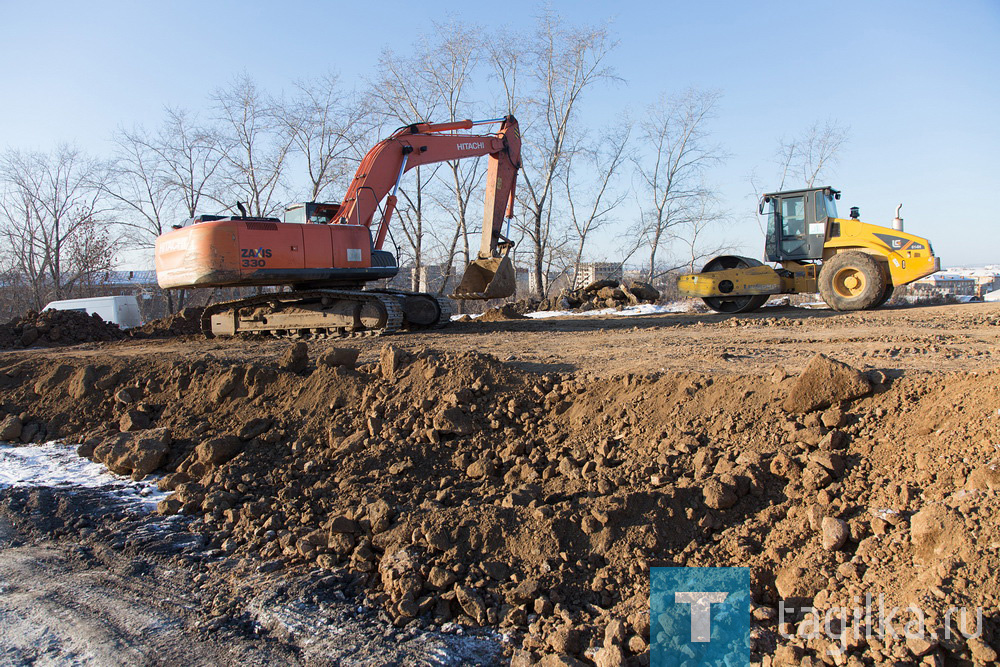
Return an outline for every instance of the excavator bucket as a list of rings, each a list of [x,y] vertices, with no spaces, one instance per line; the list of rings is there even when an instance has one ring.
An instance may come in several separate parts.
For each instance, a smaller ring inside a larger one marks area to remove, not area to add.
[[[470,300],[485,300],[509,297],[515,293],[516,284],[514,267],[508,255],[501,257],[480,258],[470,262],[459,285],[451,296],[455,299]]]

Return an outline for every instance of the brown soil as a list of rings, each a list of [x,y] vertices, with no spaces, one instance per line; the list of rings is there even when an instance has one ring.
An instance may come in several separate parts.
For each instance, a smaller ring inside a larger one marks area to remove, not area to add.
[[[107,323],[97,315],[89,315],[80,312],[61,310],[48,310],[41,313],[30,311],[20,318],[15,319],[0,327],[0,348],[16,348],[36,346],[71,345],[83,342],[111,341],[124,339],[127,335],[115,324]]]
[[[154,338],[201,334],[201,316],[204,308],[185,308],[181,312],[149,322],[141,327],[128,331],[130,335],[137,338]]]
[[[510,320],[528,319],[526,316],[517,310],[514,304],[505,304],[503,306],[486,310],[479,318],[482,322],[494,322]]]
[[[156,466],[169,474],[160,484],[175,491],[160,511],[193,515],[214,531],[214,546],[245,562],[279,569],[305,563],[359,577],[371,597],[397,625],[459,623],[499,627],[514,634],[519,663],[552,654],[609,665],[648,660],[650,565],[746,565],[755,569],[755,655],[768,664],[798,664],[806,656],[833,664],[987,664],[996,657],[999,551],[1000,474],[995,463],[1000,432],[1000,372],[992,356],[1000,336],[1000,306],[983,304],[850,314],[770,308],[753,316],[696,315],[460,323],[439,332],[350,341],[360,353],[358,366],[341,341],[304,344],[215,340],[128,341],[58,349],[0,353],[0,426],[26,440],[61,437],[85,443],[81,451],[137,478]],[[918,644],[903,638],[853,643],[835,660],[825,639],[782,638],[808,617],[786,617],[787,627],[776,624],[779,599],[825,611],[869,592],[903,608],[913,602],[927,613],[927,625],[939,629],[947,607],[985,607],[983,638]]]

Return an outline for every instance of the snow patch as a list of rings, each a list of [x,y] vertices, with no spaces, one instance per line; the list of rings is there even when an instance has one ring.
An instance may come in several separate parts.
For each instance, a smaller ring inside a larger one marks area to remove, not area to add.
[[[527,313],[527,317],[535,319],[569,316],[577,317],[614,316],[636,316],[675,313],[683,313],[692,311],[690,304],[683,302],[673,302],[664,305],[650,304],[642,304],[625,307],[620,310],[613,308],[608,308],[581,312],[572,310],[550,311],[542,311]]]
[[[100,489],[126,500],[135,502],[151,510],[169,494],[156,489],[156,478],[148,477],[139,483],[126,477],[113,474],[102,465],[90,461],[78,455],[75,446],[54,442],[38,445],[22,445],[16,446],[0,443],[0,488],[27,488],[40,487]]]

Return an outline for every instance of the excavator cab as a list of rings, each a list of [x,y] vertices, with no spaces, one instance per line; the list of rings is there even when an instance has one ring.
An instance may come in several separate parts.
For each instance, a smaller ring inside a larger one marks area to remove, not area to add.
[[[830,187],[767,193],[762,196],[759,206],[759,213],[768,215],[767,235],[765,247],[768,261],[772,262],[818,260],[822,259],[829,221],[837,218],[836,201],[840,199],[840,192]]]

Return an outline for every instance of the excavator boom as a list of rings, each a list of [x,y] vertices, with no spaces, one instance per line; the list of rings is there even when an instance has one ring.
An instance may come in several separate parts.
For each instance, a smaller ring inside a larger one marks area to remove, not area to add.
[[[502,119],[479,121],[465,120],[441,124],[419,123],[402,128],[370,150],[361,163],[340,207],[340,216],[337,222],[372,227],[379,203],[385,198],[386,203],[374,237],[374,248],[381,251],[397,203],[396,191],[405,172],[422,165],[488,155],[489,163],[480,249],[477,258],[471,262],[452,298],[485,299],[508,297],[515,292],[515,276],[513,266],[507,256],[512,244],[502,237],[503,221],[513,216],[517,172],[520,167],[521,140],[517,121],[512,115]],[[446,134],[458,130],[467,130],[477,125],[501,122],[500,130],[495,135]]]

